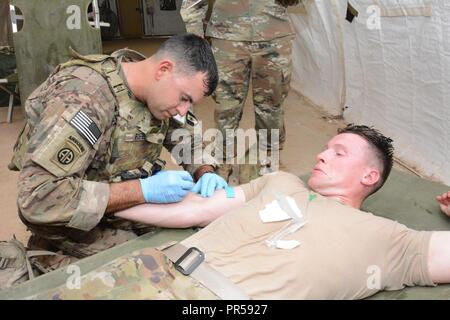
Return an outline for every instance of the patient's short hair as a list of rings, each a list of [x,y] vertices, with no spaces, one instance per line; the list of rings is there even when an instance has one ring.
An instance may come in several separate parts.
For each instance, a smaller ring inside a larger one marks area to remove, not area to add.
[[[338,129],[338,134],[345,133],[351,133],[356,134],[360,136],[366,140],[372,148],[373,152],[381,166],[380,171],[380,180],[375,186],[374,190],[369,194],[372,194],[379,190],[384,184],[388,177],[391,171],[393,164],[393,156],[394,152],[393,141],[391,138],[385,136],[377,130],[372,127],[370,127],[363,125],[358,125],[350,124],[342,129]]]

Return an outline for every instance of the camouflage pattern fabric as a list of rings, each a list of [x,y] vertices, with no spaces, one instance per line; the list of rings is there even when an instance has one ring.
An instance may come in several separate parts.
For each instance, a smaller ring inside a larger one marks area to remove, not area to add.
[[[158,158],[163,146],[170,150],[180,142],[170,140],[173,130],[183,127],[172,119],[163,121],[155,119],[145,105],[136,100],[128,88],[118,65],[117,58],[125,57],[125,61],[143,60],[144,56],[129,50],[120,50],[120,54],[113,57],[101,55],[81,56],[74,53],[75,57],[67,63],[60,65],[50,77],[30,95],[25,104],[27,122],[16,143],[14,157],[10,167],[21,169],[18,186],[19,192],[18,196],[19,216],[32,232],[39,236],[51,240],[53,245],[64,251],[64,241],[94,243],[90,239],[95,238],[103,242],[94,251],[87,247],[79,256],[85,256],[110,247],[109,236],[91,236],[107,229],[103,227],[90,233],[99,224],[107,223],[107,228],[118,228],[130,233],[124,238],[129,239],[136,235],[149,230],[149,226],[143,226],[119,219],[104,217],[109,197],[109,184],[120,181],[121,173],[144,168]],[[201,140],[191,139],[191,150],[193,154],[201,154],[195,150],[203,147]],[[196,164],[182,164],[192,175],[202,162],[195,158]],[[189,124],[184,126],[191,134],[198,122],[191,114]],[[118,244],[117,237],[112,243]]]
[[[266,41],[294,34],[293,33],[286,7],[278,3],[274,0],[215,0],[210,19],[206,31],[206,36],[214,38],[238,41]],[[204,37],[203,26],[203,22],[206,16],[208,9],[208,0],[184,0],[181,8],[180,13],[186,25],[187,31]]]
[[[195,34],[199,36],[204,37],[204,26],[205,20],[208,10],[208,0],[183,0],[182,5],[180,10],[180,14],[185,24],[186,30],[187,32]]]
[[[255,111],[255,129],[267,129],[269,134],[271,129],[280,129],[280,146],[274,146],[270,144],[271,139],[268,135],[268,149],[277,147],[282,148],[285,140],[285,130],[282,104],[288,94],[290,86],[292,61],[291,57],[292,45],[292,36],[269,41],[253,42],[231,41],[216,39],[212,39],[212,46],[219,72],[219,84],[213,96],[216,103],[215,120],[218,128],[225,138],[226,129],[237,129],[242,116],[243,108],[249,88],[250,79],[252,80],[253,100]],[[233,139],[228,139],[228,143],[233,143]]]
[[[82,178],[92,162],[106,154],[113,126],[112,122],[114,114],[115,103],[114,96],[110,93],[108,84],[93,70],[86,67],[70,67],[54,74],[27,99],[25,106],[27,117],[27,136],[21,147],[26,149],[23,159],[18,186],[18,203],[20,212],[27,221],[34,224],[65,224],[86,231],[95,226],[103,216],[109,196],[109,187],[106,181],[91,181]],[[103,139],[93,144],[69,122],[80,110],[91,120],[102,134]]]
[[[182,299],[197,300],[214,300],[219,299],[216,295],[189,276],[185,276],[178,272],[162,253],[152,248],[146,248],[121,257],[83,276],[78,289],[69,279],[66,284],[50,291],[31,297],[35,299],[47,299],[58,300],[62,299],[83,300],[143,299],[160,300]]]
[[[60,251],[65,254],[78,259],[93,255],[130,240],[135,239],[145,232],[138,232],[142,230],[132,229],[125,230],[113,227],[108,221],[101,221],[98,225],[88,232],[85,232],[74,229],[69,229],[63,237],[61,234],[62,230],[58,231],[49,226],[30,225],[30,229],[33,233],[28,242],[28,247],[34,249],[44,249],[54,251]],[[156,228],[147,226],[146,231],[151,232],[157,230]]]

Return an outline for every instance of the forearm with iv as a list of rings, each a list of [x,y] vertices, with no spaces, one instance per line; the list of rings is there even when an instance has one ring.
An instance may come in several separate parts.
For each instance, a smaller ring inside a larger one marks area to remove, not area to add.
[[[189,193],[181,202],[166,204],[143,204],[125,210],[119,211],[114,214],[117,217],[146,224],[170,228],[185,228],[195,226],[205,226],[214,220],[245,203],[245,195],[242,187],[233,187],[234,191],[234,197],[230,198],[225,189],[217,190],[211,198],[204,198],[194,193]]]

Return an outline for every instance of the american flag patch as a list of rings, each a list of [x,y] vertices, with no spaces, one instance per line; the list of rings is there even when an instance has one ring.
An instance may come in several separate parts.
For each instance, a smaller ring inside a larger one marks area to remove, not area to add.
[[[85,140],[92,146],[97,142],[101,135],[101,132],[98,127],[95,123],[87,114],[80,110],[75,115],[70,122],[70,123]]]

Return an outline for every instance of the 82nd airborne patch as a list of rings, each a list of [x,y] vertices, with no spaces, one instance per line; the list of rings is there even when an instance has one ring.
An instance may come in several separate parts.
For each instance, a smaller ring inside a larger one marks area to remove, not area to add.
[[[72,163],[75,157],[74,152],[72,149],[67,147],[62,149],[58,152],[57,158],[60,164],[64,165],[68,165]]]
[[[70,135],[57,150],[57,151],[51,159],[51,161],[61,169],[66,172],[70,171],[73,166],[80,157],[85,153],[86,149],[82,142],[78,139],[72,135]]]

